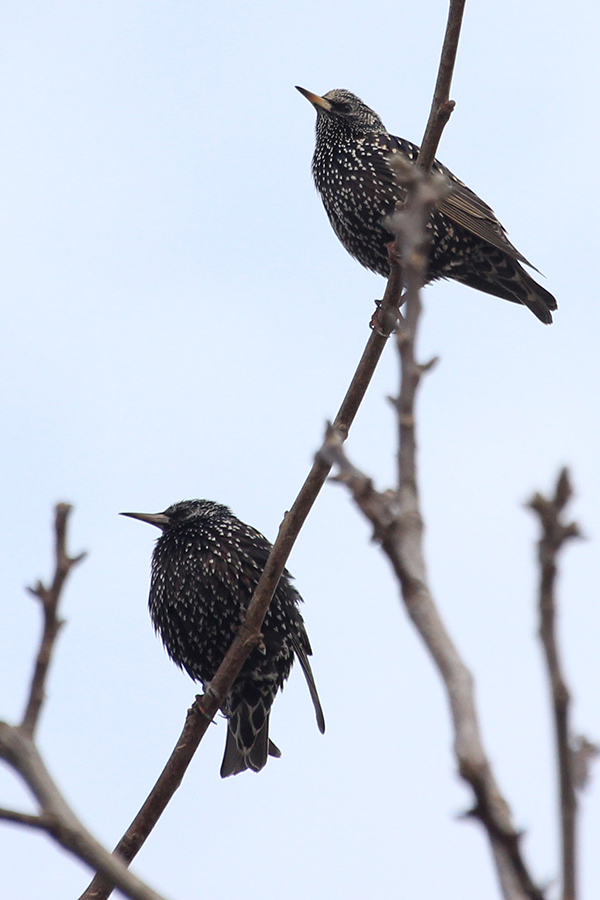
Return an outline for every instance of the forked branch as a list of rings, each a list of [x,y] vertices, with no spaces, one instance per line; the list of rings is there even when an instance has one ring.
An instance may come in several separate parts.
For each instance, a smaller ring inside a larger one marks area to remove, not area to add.
[[[75,856],[113,881],[125,895],[133,900],[163,900],[160,896],[137,878],[117,859],[98,843],[77,818],[62,796],[46,767],[34,741],[34,735],[45,697],[45,684],[56,640],[61,624],[58,614],[59,603],[65,583],[74,566],[83,559],[85,553],[72,558],[67,551],[67,525],[71,507],[61,502],[55,508],[55,540],[56,560],[54,576],[49,587],[40,582],[29,591],[42,603],[43,621],[42,637],[36,658],[26,710],[21,724],[16,726],[0,721],[0,756],[21,778],[37,801],[40,810],[38,814],[31,814],[0,807],[0,820],[44,831]]]
[[[33,738],[45,697],[45,684],[55,642],[62,623],[58,617],[57,611],[63,587],[72,569],[85,558],[85,552],[70,558],[66,548],[67,524],[72,507],[65,503],[58,503],[55,509],[55,572],[51,585],[47,587],[39,580],[35,586],[28,588],[29,592],[40,601],[43,615],[43,628],[30,688],[28,700],[21,727],[26,734]]]
[[[520,836],[513,826],[510,809],[497,784],[483,745],[474,698],[473,679],[452,641],[435,605],[428,580],[423,544],[423,525],[418,484],[415,399],[422,376],[436,360],[421,366],[416,359],[415,346],[421,308],[420,287],[425,283],[427,260],[427,234],[425,226],[436,193],[446,189],[435,176],[416,170],[406,173],[407,202],[404,209],[385,224],[397,234],[396,254],[401,258],[406,288],[405,324],[398,331],[401,377],[400,395],[394,402],[399,423],[398,488],[393,492],[379,493],[374,489],[370,479],[349,463],[334,427],[329,429],[322,454],[328,461],[337,465],[337,478],[348,486],[357,505],[373,524],[375,533],[397,576],[406,609],[432,657],[446,688],[455,734],[454,747],[460,773],[473,789],[475,802],[470,814],[480,820],[488,835],[501,887],[505,900],[543,900],[543,893],[535,884],[525,864],[520,847]]]

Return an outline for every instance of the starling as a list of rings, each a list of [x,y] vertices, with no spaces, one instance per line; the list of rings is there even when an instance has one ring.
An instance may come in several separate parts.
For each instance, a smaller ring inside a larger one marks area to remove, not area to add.
[[[312,103],[317,112],[316,145],[312,166],[314,179],[334,231],[348,252],[367,268],[387,277],[390,269],[388,247],[395,237],[383,227],[382,220],[394,212],[396,203],[405,199],[406,192],[397,182],[388,161],[397,153],[410,162],[416,161],[419,147],[405,140],[389,134],[378,115],[351,92],[343,89],[333,90],[321,97],[299,87],[299,91]],[[436,159],[432,169],[445,175],[451,183],[452,191],[440,204],[430,219],[431,245],[427,281],[451,278],[476,289],[527,306],[544,324],[552,323],[551,311],[557,308],[556,299],[535,281],[520,264],[531,265],[510,242],[504,229],[491,208]]]
[[[272,546],[261,533],[237,519],[227,507],[208,500],[190,500],[177,503],[158,514],[130,513],[121,514],[155,525],[163,531],[153,551],[149,608],[152,622],[172,660],[205,688],[214,676],[232,642],[264,568]],[[222,708],[228,722],[226,746],[220,773],[222,778],[249,769],[258,772],[266,765],[268,755],[279,757],[281,753],[268,737],[270,710],[276,694],[288,677],[296,654],[304,671],[321,733],[325,730],[324,718],[308,658],[312,651],[298,605],[302,599],[292,583],[287,569],[282,576],[263,623],[261,644],[250,653]]]

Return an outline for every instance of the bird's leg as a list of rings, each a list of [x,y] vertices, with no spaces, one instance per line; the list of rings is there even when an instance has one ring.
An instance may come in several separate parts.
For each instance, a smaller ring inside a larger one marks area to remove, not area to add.
[[[211,687],[211,682],[207,682],[203,684],[204,694],[197,694],[195,697],[195,701],[190,709],[204,717],[210,719],[212,724],[215,724],[214,719],[206,713],[202,705],[202,701],[205,696],[212,697],[217,696]]]
[[[370,329],[374,331],[379,335],[386,338],[390,336],[387,332],[383,330],[381,320],[381,310],[383,301],[376,299],[374,302],[376,307],[369,324]]]
[[[396,265],[401,266],[401,260],[397,252],[396,248],[396,244],[395,239],[385,244],[385,246],[389,260],[392,265]]]
[[[398,326],[402,324],[402,315],[398,312],[398,317],[393,328],[389,328],[389,323],[383,322],[381,310],[382,301],[375,300],[376,309],[370,321],[370,328],[383,337],[387,337],[397,330]],[[397,253],[395,241],[394,240],[385,244],[385,248],[387,252],[388,258],[391,266],[397,266],[401,270],[401,261]],[[404,299],[400,299],[401,306]]]
[[[387,322],[383,320],[382,308],[383,300],[375,300],[376,309],[370,320],[369,327],[379,335],[386,338],[390,336],[392,333],[396,333],[399,328],[403,327],[404,319],[403,315],[397,309],[395,324],[391,329],[389,326],[389,320],[386,316]],[[400,301],[400,306],[404,301],[404,295]]]

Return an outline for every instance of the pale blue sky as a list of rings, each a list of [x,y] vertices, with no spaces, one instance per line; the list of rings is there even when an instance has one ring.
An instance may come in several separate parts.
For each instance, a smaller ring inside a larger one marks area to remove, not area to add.
[[[334,415],[368,334],[368,320],[385,283],[356,264],[337,243],[310,180],[315,112],[293,87],[351,89],[377,110],[391,131],[418,143],[427,118],[446,15],[443,1],[366,4],[320,3],[36,2],[7,0],[0,14],[0,285],[3,313],[0,383],[3,396],[3,599],[0,605],[1,717],[15,720],[21,709],[38,633],[38,612],[22,587],[49,572],[51,504],[60,499],[73,501],[72,549],[91,553],[69,586],[40,735],[41,748],[65,793],[91,830],[111,847],[135,814],[173,746],[196,687],[172,666],[152,631],[146,608],[153,530],[116,516],[120,510],[156,511],[195,495],[219,500],[272,539],[303,479],[327,418]],[[577,731],[600,739],[598,653],[600,494],[597,115],[599,12],[591,3],[468,3],[453,91],[457,106],[439,149],[439,157],[494,208],[517,246],[543,273],[561,308],[547,329],[525,309],[447,282],[426,289],[421,353],[442,358],[420,394],[421,474],[431,581],[452,633],[476,677],[486,744],[516,818],[535,877],[544,884],[558,873],[554,775],[545,676],[535,635],[533,521],[522,505],[534,489],[549,489],[560,465],[570,464],[578,496],[572,510],[589,538],[567,550],[561,582],[561,633]],[[387,564],[340,486],[327,485],[288,564],[302,594],[328,732],[318,734],[301,674],[295,673],[272,713],[272,736],[284,754],[259,774],[221,781],[218,774],[225,734],[223,721],[210,730],[177,795],[134,865],[136,871],[169,898],[320,897],[473,900],[498,896],[488,850],[478,826],[454,820],[472,801],[456,777],[446,703],[437,677],[401,609]],[[6,898],[58,900],[79,895],[89,874],[42,836],[0,824],[0,866]],[[394,424],[386,396],[397,390],[396,362],[390,345],[352,432],[347,453],[384,488],[394,483]],[[600,791],[598,778],[582,799],[582,900],[599,896]],[[0,804],[26,806],[22,792],[2,770]]]

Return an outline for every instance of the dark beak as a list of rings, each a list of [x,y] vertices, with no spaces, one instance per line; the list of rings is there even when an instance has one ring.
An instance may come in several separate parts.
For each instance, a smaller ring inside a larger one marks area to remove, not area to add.
[[[139,520],[153,525],[162,529],[169,525],[170,520],[168,516],[163,513],[149,514],[151,513],[122,512],[118,514]]]
[[[328,100],[301,87],[296,86],[297,90],[310,101],[312,105],[327,112],[331,112],[332,108],[331,104]]]

